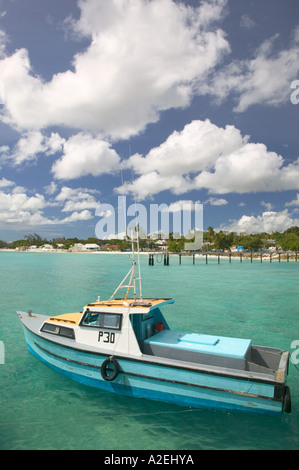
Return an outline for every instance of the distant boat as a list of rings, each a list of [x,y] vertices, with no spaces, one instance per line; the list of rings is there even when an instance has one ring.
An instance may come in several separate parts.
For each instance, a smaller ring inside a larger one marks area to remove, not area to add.
[[[42,362],[57,372],[86,385],[133,397],[144,398],[193,407],[275,414],[291,411],[290,389],[286,384],[289,356],[289,352],[274,348],[252,345],[252,340],[192,333],[171,330],[160,309],[165,305],[175,303],[171,298],[142,298],[140,263],[138,277],[136,277],[136,265],[133,241],[132,246],[132,267],[109,300],[92,302],[85,306],[82,312],[48,317],[30,312],[16,312],[23,325],[28,350]],[[120,289],[127,289],[123,298],[114,298]],[[182,315],[188,315],[188,297]],[[128,296],[133,288],[133,298]],[[137,236],[138,260],[139,251]]]

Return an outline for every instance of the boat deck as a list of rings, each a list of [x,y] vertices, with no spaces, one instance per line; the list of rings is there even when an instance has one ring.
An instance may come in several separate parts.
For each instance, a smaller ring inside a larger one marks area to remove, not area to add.
[[[199,334],[188,334],[184,332],[168,330],[165,330],[145,340],[143,346],[143,353],[152,355],[193,362],[202,363],[219,366],[245,369],[245,362],[250,354],[251,344],[251,340]]]

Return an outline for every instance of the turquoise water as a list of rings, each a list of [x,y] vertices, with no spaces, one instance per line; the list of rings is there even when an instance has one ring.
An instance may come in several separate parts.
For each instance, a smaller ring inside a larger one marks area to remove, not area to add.
[[[1,269],[0,274],[1,303],[0,314],[0,339],[5,345],[5,364],[0,366],[0,449],[90,449],[113,450],[181,450],[220,449],[299,449],[299,368],[290,363],[288,383],[291,389],[293,413],[275,417],[193,409],[140,399],[119,396],[83,386],[51,371],[27,352],[22,327],[14,311],[31,309],[35,312],[51,315],[81,310],[84,304],[97,299],[98,294],[105,298],[109,297],[131,266],[127,255],[50,254],[44,253],[12,253],[0,252]],[[194,267],[191,258],[183,258],[181,267],[177,257],[171,257],[169,266],[157,265],[149,268],[147,256],[141,256],[144,296],[166,296],[175,298],[176,304],[163,308],[171,328],[192,332],[248,338],[252,339],[254,344],[290,349],[292,341],[299,340],[299,263],[234,262],[211,260],[207,267],[204,260],[197,259]]]

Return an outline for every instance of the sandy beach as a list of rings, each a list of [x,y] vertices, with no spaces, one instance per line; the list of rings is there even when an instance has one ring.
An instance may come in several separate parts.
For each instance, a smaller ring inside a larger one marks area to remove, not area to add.
[[[298,261],[298,252],[283,252],[263,253],[255,252],[251,253],[237,252],[231,252],[219,253],[215,252],[201,253],[172,253],[164,251],[140,251],[140,255],[154,255],[162,258],[158,262],[158,264],[162,262],[164,255],[167,254],[172,257],[184,257],[193,258],[194,255],[196,259],[216,259],[220,261],[222,259],[245,261],[257,260],[270,262],[275,261]],[[100,255],[126,255],[130,256],[132,252],[131,251],[103,250],[100,251],[96,250],[80,250],[52,249],[35,248],[37,249],[20,250],[10,249],[0,249],[0,252],[31,253],[40,253],[47,254],[51,253],[58,254],[77,254]]]

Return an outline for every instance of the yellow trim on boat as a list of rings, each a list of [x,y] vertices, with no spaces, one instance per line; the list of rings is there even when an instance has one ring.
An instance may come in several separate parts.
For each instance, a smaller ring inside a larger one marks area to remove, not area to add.
[[[127,299],[117,299],[109,301],[99,301],[91,303],[85,306],[85,308],[95,308],[108,307],[109,309],[118,308],[130,308],[132,312],[138,313],[138,311],[146,309],[148,312],[152,308],[154,308],[161,304],[166,303],[173,303],[173,299],[145,299],[141,300]],[[46,322],[51,322],[59,324],[67,324],[71,325],[78,326],[82,317],[83,312],[77,312],[75,313],[71,313],[50,317]]]
[[[173,303],[172,299],[141,299],[143,300],[138,299],[136,300],[128,298],[129,299],[125,299],[116,299],[108,301],[100,301],[92,302],[85,306],[85,308],[94,307],[112,307],[110,308],[117,307],[125,308],[137,309],[152,308],[156,306],[165,302],[168,303]]]
[[[65,314],[53,317],[52,317],[46,321],[49,322],[54,322],[62,324],[80,325],[79,324],[80,320],[82,316],[82,312],[76,312],[78,313],[73,313]]]

